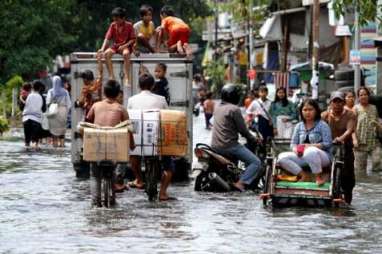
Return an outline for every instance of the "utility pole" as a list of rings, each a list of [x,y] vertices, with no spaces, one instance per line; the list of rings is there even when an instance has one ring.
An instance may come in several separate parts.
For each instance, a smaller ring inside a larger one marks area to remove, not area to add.
[[[253,4],[253,0],[249,0],[248,22],[248,33],[249,43],[248,52],[249,68],[250,70],[254,69],[252,58],[253,44],[253,33],[252,20]],[[251,89],[253,86],[254,80],[252,80],[250,79],[248,83],[248,90],[252,90]]]
[[[360,35],[359,16],[359,2],[358,0],[354,0],[355,12],[355,22],[354,20],[355,31],[354,50],[358,51],[359,53],[360,49]],[[361,79],[360,64],[355,64],[354,67],[354,88],[355,92],[357,92],[359,88],[361,83]]]
[[[382,55],[382,48],[378,46],[377,51],[377,75],[376,94],[378,95],[382,95],[382,63],[381,59]],[[380,17],[381,17],[382,13],[382,9],[381,11],[382,5],[382,0],[378,0],[377,5],[377,16]],[[377,31],[378,36],[382,36],[382,26],[381,22],[377,20]]]
[[[215,47],[217,46],[218,42],[218,14],[219,16],[218,7],[218,3],[217,5],[218,0],[215,0],[215,35],[214,40],[215,44],[214,42]]]
[[[312,25],[313,27],[312,34],[312,78],[310,84],[311,84],[312,92],[312,98],[314,99],[318,99],[318,95],[319,75],[319,42],[319,29],[320,7],[320,0],[314,0],[313,5],[313,20]]]

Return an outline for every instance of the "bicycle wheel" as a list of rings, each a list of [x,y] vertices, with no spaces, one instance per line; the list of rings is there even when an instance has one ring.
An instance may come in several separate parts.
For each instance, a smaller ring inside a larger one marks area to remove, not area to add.
[[[115,203],[115,198],[114,181],[115,180],[114,173],[114,168],[112,167],[104,167],[103,170],[103,175],[102,180],[103,192],[102,190],[103,196],[104,206],[106,207],[110,207],[114,205]]]
[[[90,166],[91,174],[91,176],[90,180],[91,180],[90,184],[90,188],[92,205],[99,207],[103,206],[102,205],[101,200],[102,200],[101,195],[101,183],[102,177],[100,168],[94,163],[91,163]]]
[[[148,196],[149,201],[155,201],[157,198],[158,193],[157,186],[158,177],[160,168],[159,167],[159,161],[156,159],[146,159],[145,162],[145,176],[146,182],[145,187],[145,191]]]
[[[103,178],[102,181],[103,195],[103,199],[104,205],[105,207],[109,207],[109,198],[110,194],[109,189],[109,183],[110,185],[109,179]]]

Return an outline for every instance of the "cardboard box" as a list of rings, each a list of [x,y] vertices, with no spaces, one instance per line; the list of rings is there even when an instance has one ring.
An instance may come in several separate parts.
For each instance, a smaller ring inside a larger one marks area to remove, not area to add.
[[[129,117],[134,127],[134,134],[133,134],[136,147],[133,151],[130,151],[130,155],[145,156],[153,156],[158,155],[159,130],[160,124],[159,125],[160,118],[160,114],[159,110],[128,110]]]
[[[171,110],[161,110],[160,113],[161,132],[160,147],[160,155],[179,156],[183,156],[187,155],[188,147],[187,121],[186,112],[181,111]]]
[[[83,154],[83,159],[86,161],[97,161],[108,160],[116,162],[129,162],[129,136],[127,127],[122,128],[111,129],[93,128],[85,128],[84,131]]]

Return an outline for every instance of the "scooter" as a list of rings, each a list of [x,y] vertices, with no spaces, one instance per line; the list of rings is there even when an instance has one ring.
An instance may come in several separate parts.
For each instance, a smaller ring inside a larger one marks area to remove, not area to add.
[[[195,191],[216,192],[227,192],[236,190],[236,188],[232,185],[239,180],[240,175],[244,170],[244,164],[240,163],[232,158],[228,158],[218,153],[209,146],[205,144],[199,143],[193,151],[198,159],[199,164],[199,168],[195,168],[194,171],[197,174],[194,187]],[[247,187],[249,189],[260,192],[263,187],[265,168],[263,165],[258,171],[254,181]],[[258,147],[258,144],[254,145]]]

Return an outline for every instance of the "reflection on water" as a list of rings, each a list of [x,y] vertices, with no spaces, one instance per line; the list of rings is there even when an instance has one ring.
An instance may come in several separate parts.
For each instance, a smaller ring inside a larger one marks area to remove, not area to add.
[[[165,203],[149,203],[143,191],[134,189],[118,195],[118,206],[112,209],[98,209],[90,207],[89,182],[77,180],[71,167],[69,150],[25,153],[21,142],[2,142],[0,148],[0,253],[195,253],[382,253],[382,230],[381,175],[377,173],[360,180],[355,191],[353,207],[344,209],[318,209],[292,208],[273,210],[263,208],[259,199],[252,192],[223,194],[197,193],[193,191],[192,182],[171,186],[170,191],[178,200]]]

